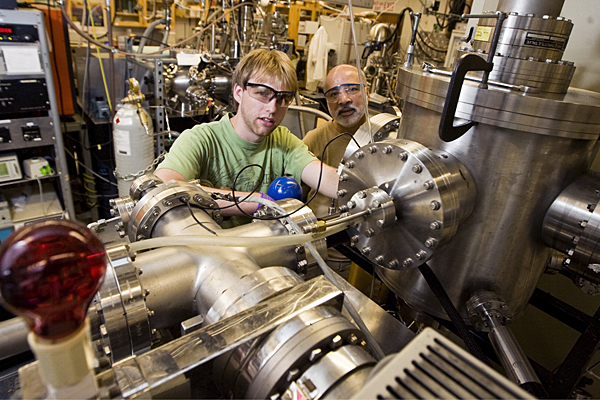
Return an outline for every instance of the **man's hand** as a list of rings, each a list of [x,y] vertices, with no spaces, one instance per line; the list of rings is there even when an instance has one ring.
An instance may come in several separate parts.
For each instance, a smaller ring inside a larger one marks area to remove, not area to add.
[[[325,196],[333,199],[337,198],[337,194],[339,182],[339,175],[337,174],[337,170],[323,163],[323,169],[320,186],[318,192]],[[312,188],[316,190],[319,179],[321,165],[321,161],[313,161],[307,165],[302,172],[302,180]]]

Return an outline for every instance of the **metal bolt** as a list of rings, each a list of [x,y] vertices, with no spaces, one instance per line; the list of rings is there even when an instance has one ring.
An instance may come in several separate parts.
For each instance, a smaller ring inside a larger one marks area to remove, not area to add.
[[[377,151],[378,150],[376,146],[372,146],[369,148],[369,152],[372,154],[375,154]]]
[[[299,374],[300,370],[296,368],[289,371],[286,378],[288,382],[290,382],[296,378]]]
[[[138,275],[142,275],[143,274],[143,270],[139,268],[136,270],[138,271]]]
[[[363,341],[359,341],[361,342],[359,343],[361,347],[365,348],[367,346],[367,342],[365,340],[361,340]]]
[[[414,165],[413,164],[412,171],[416,173],[421,173],[422,171],[422,166],[418,164],[414,164],[416,165]]]
[[[441,206],[440,202],[436,200],[434,200],[430,202],[430,209],[433,210],[439,210]]]
[[[169,207],[172,205],[172,202],[168,200],[164,200],[163,203],[164,206]]]
[[[125,232],[123,231],[118,231],[119,236],[120,238],[124,238],[125,236]],[[141,240],[139,237],[138,240]]]
[[[364,157],[364,152],[362,151],[360,151],[356,153],[355,156],[356,158],[361,159]]]
[[[433,230],[437,230],[441,228],[441,226],[440,222],[436,221],[435,221],[430,224],[430,229]]]
[[[109,199],[109,204],[112,208],[113,207],[116,205],[115,199]]]
[[[383,227],[384,223],[384,220],[380,219],[381,220],[377,220],[376,223],[377,227],[381,227],[379,228]]]
[[[347,190],[345,189],[341,189],[340,191],[339,189],[337,193],[338,197],[343,197],[347,194]]]
[[[348,175],[346,174],[342,174],[341,176],[340,174],[339,180],[340,182],[344,182],[348,180]]]
[[[354,235],[350,238],[350,242],[352,246],[356,245],[356,242],[357,244],[359,240],[359,236],[358,235]]]
[[[587,225],[587,221],[583,220],[579,222],[579,225],[581,228],[585,228]]]
[[[104,353],[107,355],[110,355],[111,351],[109,346],[107,345],[108,346],[104,346],[103,351],[104,349]]]
[[[146,236],[139,234],[141,235],[137,235],[136,239],[139,241],[144,239],[145,237]]]
[[[108,332],[106,326],[103,324],[99,326],[102,337],[103,336],[107,336],[108,334]]]
[[[159,210],[155,209],[153,209],[152,213],[153,217],[154,215],[155,217],[159,215]]]
[[[426,258],[427,257],[427,253],[424,251],[422,250],[416,253],[416,257],[418,260],[422,260]]]
[[[377,208],[381,206],[380,202],[378,201],[380,200],[374,200],[372,204],[373,206]]]
[[[424,182],[423,186],[426,190],[430,190],[434,188],[435,186],[434,182],[430,180],[429,180],[425,182]]]
[[[150,293],[151,292],[147,289],[144,289],[144,297],[147,297]]]
[[[113,209],[110,209],[110,215],[114,217],[115,216],[117,215],[117,210]]]
[[[382,265],[384,261],[384,256],[382,255],[380,255],[375,258],[375,262],[381,265]]]
[[[424,243],[427,248],[431,248],[436,246],[437,244],[437,240],[433,238],[428,238]]]
[[[152,310],[147,310],[147,313],[149,317],[153,317],[155,314],[156,313]]]
[[[351,169],[354,168],[355,164],[354,161],[351,160],[349,161],[345,164],[347,168]]]
[[[337,335],[332,338],[332,340],[330,346],[333,349],[335,349],[339,347],[343,344],[343,340],[341,336],[339,335]]]
[[[342,213],[346,213],[348,210],[348,209],[347,205],[342,205],[339,207],[339,211]]]
[[[384,146],[383,153],[386,154],[390,154],[392,152],[393,148],[390,146],[386,146],[385,148]]]
[[[403,152],[399,154],[398,157],[401,161],[406,161],[408,158],[408,154],[407,152]]]
[[[406,268],[410,267],[413,263],[413,260],[411,258],[407,258],[402,262],[402,266],[405,268]]]
[[[399,265],[399,263],[397,259],[394,259],[388,263],[388,268],[392,269],[396,269]]]
[[[147,230],[149,226],[146,224],[145,224],[142,226],[142,230]]]
[[[362,254],[365,255],[366,255],[370,254],[371,250],[371,248],[369,247],[364,247],[361,251]]]
[[[348,209],[352,209],[356,207],[356,203],[352,200],[347,203],[347,205]]]
[[[366,230],[365,235],[368,238],[372,237],[374,234],[375,233],[373,229],[370,228]]]
[[[151,332],[152,335],[156,335],[157,331],[156,329],[152,329]]]
[[[312,350],[309,356],[309,360],[310,362],[314,362],[317,358],[321,356],[322,352],[320,348],[318,348]]]
[[[354,334],[353,333],[349,335],[347,339],[348,343],[353,344],[354,344],[358,341],[358,337]]]
[[[357,197],[361,199],[364,199],[366,197],[366,193],[364,191],[360,191],[357,193]]]

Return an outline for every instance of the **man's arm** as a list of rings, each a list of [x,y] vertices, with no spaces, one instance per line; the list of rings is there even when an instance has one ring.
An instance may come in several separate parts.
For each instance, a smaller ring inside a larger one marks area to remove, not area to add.
[[[186,181],[186,179],[179,173],[173,170],[165,168],[160,168],[153,173],[165,182],[172,180],[177,181]],[[233,216],[235,215],[240,216],[245,215],[236,206],[232,206],[232,202],[224,200],[216,200],[219,207],[224,208],[222,214],[225,216]],[[259,203],[248,202],[239,203],[239,207],[248,215],[252,215]],[[231,190],[218,189],[202,186],[202,189],[208,192],[218,193],[224,195],[231,194]],[[236,197],[243,198],[247,196],[250,192],[240,192],[236,191]],[[253,196],[260,197],[260,193],[254,193]]]
[[[180,181],[186,181],[186,180],[180,173],[170,169],[166,168],[160,168],[154,172],[154,174],[165,182],[167,182],[171,180]]]
[[[321,183],[318,192],[327,197],[335,199],[337,195],[339,180],[339,176],[334,168],[323,163],[323,169]],[[316,160],[309,163],[302,172],[302,180],[312,188],[316,190],[319,178],[321,162]]]

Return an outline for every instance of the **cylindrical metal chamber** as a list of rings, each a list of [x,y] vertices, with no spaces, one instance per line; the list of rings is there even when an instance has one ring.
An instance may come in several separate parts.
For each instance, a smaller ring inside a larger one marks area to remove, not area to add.
[[[430,148],[443,150],[459,159],[471,173],[477,187],[478,197],[474,212],[468,220],[460,226],[456,235],[429,263],[458,309],[466,317],[464,304],[477,289],[491,290],[503,297],[516,316],[522,315],[551,251],[542,241],[542,223],[546,212],[558,194],[572,181],[587,170],[598,148],[597,141],[600,130],[600,94],[572,89],[559,100],[527,96],[496,89],[481,89],[472,83],[464,83],[455,117],[479,122],[462,137],[450,142],[441,141],[438,132],[441,112],[447,95],[449,79],[415,70],[399,69],[397,93],[405,102],[399,137],[417,141]],[[415,308],[442,318],[447,317],[418,271],[381,271],[383,280],[392,290]]]
[[[557,17],[560,14],[565,0],[499,0],[497,9],[506,12],[516,12],[520,14],[534,14],[539,16],[546,15]]]

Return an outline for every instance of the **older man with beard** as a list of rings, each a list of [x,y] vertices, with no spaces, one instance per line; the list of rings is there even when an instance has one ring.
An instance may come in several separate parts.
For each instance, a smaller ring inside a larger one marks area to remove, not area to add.
[[[364,106],[360,88],[359,72],[356,67],[345,64],[334,67],[328,74],[324,83],[324,91],[329,111],[334,119],[307,133],[303,141],[308,146],[309,150],[326,164],[335,167],[339,164],[343,157],[346,148],[355,133],[366,120]],[[309,204],[314,213],[320,217],[326,215],[333,199],[318,194]],[[334,140],[327,148],[324,155],[323,150],[329,141],[344,133],[350,133]],[[309,198],[314,194],[314,188],[308,194]]]

